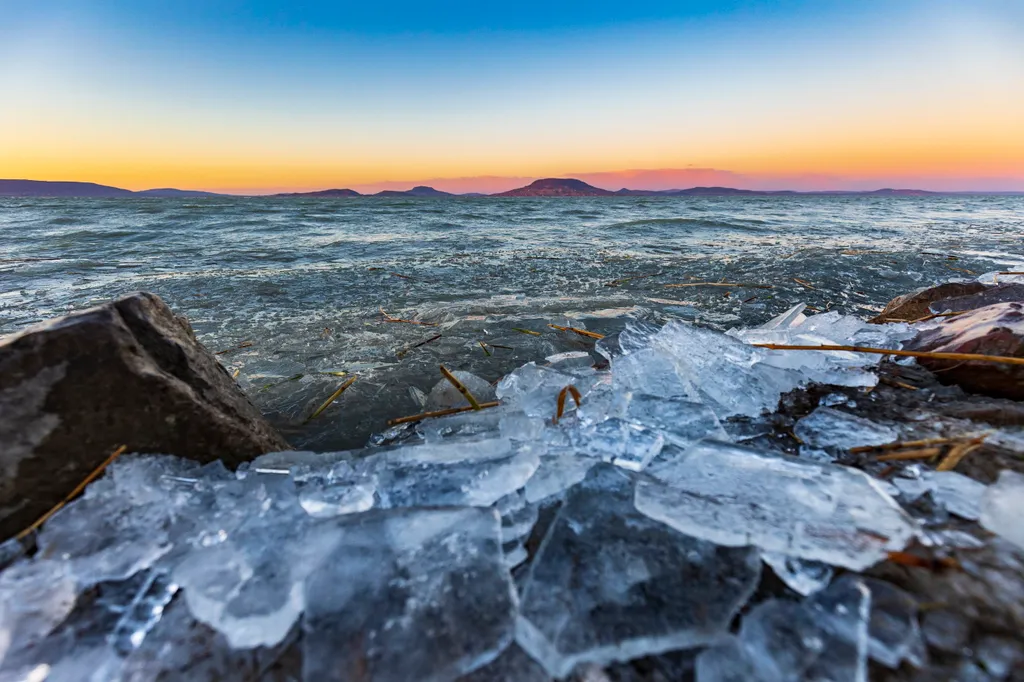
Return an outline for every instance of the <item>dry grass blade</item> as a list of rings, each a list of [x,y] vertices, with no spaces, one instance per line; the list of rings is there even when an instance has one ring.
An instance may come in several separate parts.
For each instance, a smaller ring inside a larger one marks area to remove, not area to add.
[[[472,409],[477,410],[482,409],[480,403],[472,394],[444,365],[440,365],[440,370],[445,379],[449,381],[466,399],[469,403]]]
[[[702,287],[720,287],[743,288],[766,289],[773,289],[772,285],[745,283],[711,282],[697,282],[695,283],[685,283],[669,284],[663,285],[667,288]]]
[[[514,350],[514,348],[510,346],[498,344],[486,344],[492,348],[496,348],[510,350]]]
[[[568,385],[561,390],[558,396],[557,403],[557,410],[552,422],[553,424],[557,424],[564,414],[564,411],[567,395],[571,394],[578,408],[581,404],[581,395],[574,385]]]
[[[808,282],[804,280],[793,277],[792,280],[803,287],[812,290],[816,290],[816,288]]]
[[[962,568],[960,564],[956,559],[949,557],[930,559],[922,557],[906,552],[890,552],[887,558],[894,563],[905,566],[924,568],[934,571],[953,569],[957,570]]]
[[[975,354],[897,350],[855,346],[829,345],[814,346],[806,345],[763,344],[752,344],[755,346],[775,350],[800,350],[842,352],[856,352],[873,354],[961,361],[975,361],[1019,365],[1024,365],[1024,358]]]
[[[977,273],[968,269],[954,267],[947,264],[944,264],[946,268],[947,268],[953,271],[959,272],[970,275],[976,275]]]
[[[1024,276],[1024,271],[1002,271],[1004,272],[999,272],[996,274],[1001,275],[1011,275]]]
[[[512,330],[520,333],[535,336],[541,336],[542,333],[522,328],[512,328]]]
[[[389,427],[406,423],[415,422],[430,418],[446,416],[463,412],[474,411],[475,408],[471,406],[451,408],[436,411],[428,412],[410,416],[393,419],[387,422]],[[501,402],[493,401],[479,404],[479,410],[487,409],[499,406]]]
[[[487,345],[482,341],[478,341],[478,343],[481,348],[487,357],[491,357],[492,353],[488,350]]]
[[[304,424],[310,422],[318,416],[339,397],[355,382],[358,377],[354,376],[347,380],[319,407],[303,422]]]
[[[876,461],[882,462],[921,459],[927,459],[938,456],[942,450],[940,447],[931,447],[912,450],[894,452],[890,454],[882,455],[876,458]]]
[[[549,324],[548,327],[561,331],[572,332],[590,338],[599,339],[603,339],[605,335],[573,327],[567,327],[553,324]]]
[[[105,460],[84,479],[60,502],[52,508],[31,525],[16,535],[17,540],[22,540],[36,530],[61,509],[78,495],[109,466],[112,462],[126,451],[127,446],[121,445]]]
[[[440,334],[436,334],[436,335],[421,341],[405,347],[397,351],[396,355],[399,359],[404,358],[404,356],[412,350],[421,347],[439,339],[444,335]]]
[[[401,323],[435,327],[439,324],[398,318],[394,317],[385,312],[381,306],[380,311],[384,317],[384,321],[390,323]]]
[[[913,391],[919,390],[919,388],[910,384],[883,376],[884,377],[879,377],[879,381],[884,384],[895,387]]]
[[[232,374],[232,378],[234,379],[238,379],[239,375],[240,377],[241,370],[240,368],[235,370]]]
[[[981,447],[988,434],[977,438],[962,442],[952,447],[936,468],[939,471],[953,471],[956,467],[967,455]]]

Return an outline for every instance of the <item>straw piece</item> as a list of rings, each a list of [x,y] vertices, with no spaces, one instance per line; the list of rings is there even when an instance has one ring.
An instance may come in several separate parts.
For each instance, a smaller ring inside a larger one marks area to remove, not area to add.
[[[318,416],[356,381],[357,376],[353,376],[342,384],[329,398],[306,419],[303,423],[304,424],[308,423]]]
[[[429,418],[440,417],[464,412],[473,411],[475,408],[471,406],[451,408],[436,411],[428,412],[410,416],[393,419],[386,422],[389,427],[401,424],[420,421]],[[499,406],[500,401],[493,401],[479,404],[479,409],[487,409]]]
[[[478,343],[487,357],[491,357],[492,353],[487,349],[487,344],[486,344],[482,341],[478,341]]]
[[[767,289],[773,289],[772,285],[744,283],[712,282],[698,282],[694,283],[685,283],[669,284],[663,285],[667,288],[700,287],[700,286],[721,287],[744,288]]]
[[[443,365],[440,365],[440,370],[445,379],[446,379],[464,396],[469,403],[472,409],[477,410],[481,410],[481,405],[468,389]]]
[[[225,354],[231,352],[235,350],[247,348],[252,346],[255,344],[251,341],[244,341],[236,346],[224,350],[218,351],[213,354],[220,355]]]
[[[876,451],[882,451],[901,450],[920,447],[926,447],[936,445],[943,445],[958,442],[966,438],[962,436],[953,438],[945,437],[939,437],[910,441],[898,441],[885,444],[854,447],[849,449],[849,452],[853,454]]]
[[[581,404],[581,395],[574,385],[568,385],[561,390],[558,396],[557,403],[557,411],[555,416],[551,422],[556,425],[563,415],[566,399],[568,394],[571,394],[578,408]]]
[[[16,536],[16,540],[22,540],[36,530],[79,494],[109,466],[112,462],[126,451],[127,445],[120,445],[110,456],[88,475],[60,502],[52,508],[31,525]]]
[[[900,451],[877,457],[875,461],[882,462],[921,459],[926,459],[934,457],[941,453],[941,448],[936,447],[904,451]]]
[[[768,344],[752,344],[755,346],[775,350],[807,350],[857,352],[884,355],[895,355],[905,357],[925,358],[945,360],[977,361],[1019,365],[1024,365],[1024,358],[975,354],[897,350],[866,347],[838,345],[823,345],[819,346],[803,345]]]
[[[887,385],[913,391],[917,391],[920,388],[910,384],[883,376],[884,377],[879,377],[879,381]]]
[[[492,348],[497,348],[509,350],[514,350],[514,347],[498,344],[488,343],[487,345],[491,347]]]
[[[522,328],[512,328],[512,330],[520,333],[535,336],[541,336],[542,333]]]
[[[997,274],[1000,275],[1024,275],[1024,271],[1006,271],[1002,272],[998,272]]]
[[[603,339],[605,335],[573,327],[567,327],[553,324],[549,324],[548,327],[563,331],[572,332],[587,337],[597,339]]]
[[[962,568],[960,563],[954,558],[950,557],[945,557],[933,559],[924,558],[907,552],[890,552],[887,558],[894,563],[905,566],[923,568],[935,571],[951,569],[958,570]]]
[[[793,277],[792,280],[805,288],[812,290],[816,290],[816,288],[808,282],[804,280]]]
[[[972,452],[980,448],[988,434],[986,434],[978,438],[960,443],[952,447],[936,468],[939,471],[953,471],[963,458]]]
[[[645,279],[659,276],[663,273],[655,273],[657,274],[652,274],[632,276],[613,280],[604,284],[605,287],[617,287],[624,283],[635,280]]]
[[[232,379],[236,379],[240,376],[241,370],[242,369],[238,368],[232,374]]]
[[[439,324],[412,320],[403,319],[394,317],[385,312],[381,306],[379,309],[384,317],[384,321],[390,323],[403,323],[416,325],[436,327]]]

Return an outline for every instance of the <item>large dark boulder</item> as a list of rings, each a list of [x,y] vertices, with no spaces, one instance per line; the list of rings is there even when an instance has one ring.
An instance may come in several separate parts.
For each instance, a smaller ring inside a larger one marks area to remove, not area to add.
[[[978,354],[1024,358],[1024,303],[1012,302],[992,305],[945,319],[934,327],[924,331],[904,345],[904,349],[935,352]],[[1001,364],[992,362],[944,360],[921,358],[917,362],[937,374],[940,382],[957,384],[967,391],[1016,400],[1024,400],[1024,365]]]
[[[922,289],[912,293],[902,295],[891,300],[877,317],[873,318],[869,322],[878,324],[897,321],[905,321],[909,322],[918,320],[931,314],[930,306],[935,303],[949,298],[967,296],[985,291],[988,287],[984,284],[977,282],[950,282]]]
[[[231,466],[269,451],[287,449],[288,445],[261,416],[213,355],[197,342],[185,318],[178,318],[158,296],[139,292],[108,304],[57,319],[0,339],[0,539],[16,533],[57,503],[121,444],[131,452],[170,453],[204,462],[221,459]]]

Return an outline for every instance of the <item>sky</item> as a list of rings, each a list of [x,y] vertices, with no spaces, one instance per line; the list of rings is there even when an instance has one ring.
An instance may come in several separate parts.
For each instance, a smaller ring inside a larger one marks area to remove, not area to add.
[[[602,187],[665,189],[714,184],[761,189],[869,189],[898,186],[942,190],[1024,190],[1024,3],[1020,0],[713,0],[453,2],[358,3],[312,0],[0,0],[0,178],[89,181],[135,189],[171,187],[242,193],[263,193],[345,187],[368,191],[424,184],[459,192],[506,190],[540,177],[577,177]]]

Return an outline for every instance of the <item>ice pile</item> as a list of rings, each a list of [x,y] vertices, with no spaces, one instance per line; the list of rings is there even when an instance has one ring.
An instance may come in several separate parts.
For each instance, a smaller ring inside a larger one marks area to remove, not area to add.
[[[565,677],[577,669],[717,643],[699,658],[699,679],[863,679],[867,655],[887,664],[916,658],[916,611],[880,586],[848,575],[833,582],[833,566],[860,571],[906,545],[919,529],[874,479],[848,467],[748,448],[730,442],[727,418],[772,410],[782,392],[809,381],[869,386],[874,380],[861,356],[821,353],[786,355],[751,346],[748,342],[892,344],[905,333],[900,327],[873,327],[831,313],[805,318],[798,306],[760,329],[723,334],[676,322],[659,329],[633,328],[597,344],[612,368],[599,372],[585,353],[562,354],[512,371],[496,388],[497,408],[436,419],[387,434],[399,445],[336,453],[284,452],[263,456],[236,472],[162,456],[126,456],[42,528],[35,557],[17,559],[0,576],[0,678],[45,680],[256,679],[274,665],[303,680],[545,680]],[[758,587],[764,561],[805,601],[767,600],[748,613],[737,636],[729,635],[731,623]],[[1008,523],[997,485],[985,502],[967,498],[993,524]],[[558,394],[569,385],[583,396],[556,421]],[[974,494],[942,482],[933,494]],[[749,666],[762,677],[737,678],[736,666]],[[439,390],[429,400],[439,406],[455,399]]]

